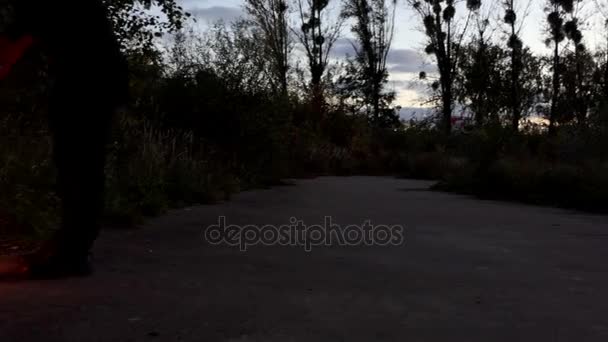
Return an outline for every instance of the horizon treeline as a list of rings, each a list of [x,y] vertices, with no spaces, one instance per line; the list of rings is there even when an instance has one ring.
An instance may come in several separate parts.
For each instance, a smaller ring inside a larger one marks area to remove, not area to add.
[[[173,43],[162,55],[174,72],[182,72],[188,58],[211,68],[219,74],[225,75],[223,68],[239,69],[238,61],[244,59],[255,64],[252,69],[244,64],[239,76],[241,81],[259,79],[251,84],[279,98],[295,97],[312,105],[317,113],[315,119],[319,120],[330,105],[367,118],[372,126],[400,128],[399,107],[395,102],[396,94],[390,86],[388,60],[395,40],[396,12],[398,7],[409,8],[426,40],[419,52],[431,66],[420,65],[421,71],[411,85],[424,94],[420,102],[435,109],[431,120],[433,125],[449,135],[455,122],[467,116],[467,125],[479,127],[489,124],[499,124],[517,131],[530,122],[546,124],[550,135],[555,135],[558,126],[573,124],[581,128],[604,121],[608,94],[608,32],[604,44],[590,47],[586,39],[586,34],[599,28],[589,25],[590,18],[603,18],[604,8],[600,0],[544,0],[545,17],[543,23],[537,23],[549,52],[545,54],[534,52],[522,38],[522,28],[528,23],[530,6],[539,6],[530,0],[332,0],[245,0],[244,16],[231,22],[218,21],[204,30],[179,30],[174,36]],[[331,52],[340,38],[347,38],[352,43],[353,54],[340,58]],[[223,55],[229,50],[232,55],[229,62]]]
[[[400,55],[390,56],[396,38],[394,28],[400,24],[395,14],[398,8],[407,9],[411,19],[415,21],[424,40],[418,51],[428,65],[420,65],[419,77],[412,77],[412,87],[422,95],[421,104],[434,109],[433,124],[449,136],[456,121],[466,115],[475,127],[498,123],[519,131],[525,118],[547,123],[549,134],[554,135],[559,125],[574,124],[582,127],[601,121],[608,95],[608,31],[603,42],[590,46],[588,36],[590,32],[606,31],[608,3],[603,0],[543,0],[544,16],[542,23],[536,23],[548,49],[546,54],[536,53],[522,37],[522,29],[530,24],[530,7],[540,5],[530,0],[243,0],[243,16],[230,22],[219,21],[201,29],[193,29],[196,20],[180,6],[178,0],[104,0],[115,25],[115,31],[131,61],[155,63],[165,75],[193,76],[204,68],[230,87],[247,85],[249,91],[261,91],[276,99],[295,99],[309,103],[313,108],[312,120],[320,120],[331,107],[366,117],[374,127],[400,127],[399,107],[395,102],[397,95],[389,83],[389,60],[394,61]],[[332,52],[341,38],[352,43],[352,54],[342,58]],[[3,22],[10,23],[10,6],[2,6]],[[604,20],[605,26],[590,25],[598,19]],[[406,33],[398,39],[408,39]]]

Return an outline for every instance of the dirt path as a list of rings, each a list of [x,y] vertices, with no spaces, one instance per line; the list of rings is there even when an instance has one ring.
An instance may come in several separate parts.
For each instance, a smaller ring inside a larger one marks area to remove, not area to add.
[[[143,229],[127,232],[109,231],[104,234],[97,247],[97,272],[92,278],[42,282],[0,284],[0,341],[425,341],[608,341],[608,218],[554,209],[485,201],[426,191],[429,183],[385,178],[353,177],[298,181],[296,185],[240,194],[229,203],[177,211],[148,223]],[[395,247],[316,247],[309,253],[300,247],[251,247],[246,253],[229,246],[211,246],[202,239],[204,228],[217,222],[224,215],[229,224],[282,225],[294,216],[308,224],[322,224],[328,214],[342,227],[371,220],[373,224],[404,225],[406,244]]]

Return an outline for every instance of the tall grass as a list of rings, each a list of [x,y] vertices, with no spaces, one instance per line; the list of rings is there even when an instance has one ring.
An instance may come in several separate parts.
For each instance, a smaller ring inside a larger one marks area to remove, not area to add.
[[[191,133],[172,130],[162,130],[145,121],[135,122],[124,117],[115,127],[108,147],[106,197],[106,219],[113,223],[133,224],[139,222],[146,216],[158,215],[168,209],[187,205],[209,203],[227,198],[239,189],[239,179],[216,159],[215,152]],[[0,234],[20,234],[41,236],[50,233],[59,223],[60,202],[55,191],[55,170],[52,160],[52,141],[43,121],[34,127],[24,128],[23,116],[9,116],[0,121]]]
[[[238,189],[238,180],[215,156],[215,152],[203,142],[195,137],[192,133],[175,130],[161,130],[147,121],[133,122],[126,118],[121,121],[114,133],[110,148],[106,172],[107,179],[106,190],[106,206],[107,216],[114,220],[131,222],[140,220],[144,216],[157,215],[172,207],[214,202],[228,197]]]
[[[53,180],[55,176],[51,155],[51,145],[49,135],[38,125],[30,125],[24,116],[13,115],[2,118],[0,122],[0,221],[0,233],[13,233],[13,232],[39,235],[44,233],[57,224],[59,202],[55,192]]]

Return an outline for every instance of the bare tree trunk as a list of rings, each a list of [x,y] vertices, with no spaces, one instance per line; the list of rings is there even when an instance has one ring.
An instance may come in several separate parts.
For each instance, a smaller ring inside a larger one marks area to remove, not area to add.
[[[511,81],[511,101],[512,123],[512,128],[515,132],[519,132],[519,125],[521,118],[521,106],[520,102],[519,89],[521,61],[521,53],[522,52],[518,51],[519,47],[514,44],[511,48],[511,66],[512,70]],[[511,26],[511,34],[512,39],[516,39],[515,22]]]
[[[452,112],[453,96],[451,82],[451,75],[446,75],[445,85],[442,96],[442,115],[443,129],[445,134],[449,136],[452,131]]]
[[[560,69],[559,43],[556,39],[554,42],[553,70],[553,74],[552,89],[553,90],[551,106],[550,117],[549,131],[549,135],[552,136],[556,135],[557,108],[558,100],[559,102],[560,80]]]
[[[586,101],[584,97],[583,80],[583,74],[582,57],[578,46],[575,51],[576,68],[576,72],[577,94],[575,101],[577,114],[577,122],[579,126],[579,129],[584,129],[586,125],[587,113],[587,109],[588,109]]]
[[[378,85],[374,85],[373,96],[373,110],[374,120],[376,123],[379,122],[380,116],[380,90]]]

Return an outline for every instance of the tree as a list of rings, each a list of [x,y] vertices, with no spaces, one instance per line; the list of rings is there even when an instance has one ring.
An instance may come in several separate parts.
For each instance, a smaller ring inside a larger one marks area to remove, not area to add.
[[[191,15],[184,11],[182,7],[178,5],[178,0],[101,0],[106,4],[118,38],[123,47],[130,50],[145,50],[149,51],[154,49],[154,39],[161,36],[164,32],[173,32],[182,28],[185,21]],[[150,9],[157,6],[167,19],[163,20],[160,15],[152,13]]]
[[[301,25],[300,30],[294,30],[297,37],[305,50],[310,74],[310,85],[312,96],[312,101],[317,112],[321,114],[324,98],[322,81],[327,68],[330,54],[333,47],[340,35],[344,21],[342,15],[338,19],[332,21],[329,17],[327,11],[330,0],[297,0],[298,12]]]
[[[522,1],[510,0],[503,0],[503,6],[505,11],[504,22],[509,26],[507,45],[510,50],[510,65],[509,69],[510,77],[510,97],[509,102],[511,114],[511,123],[513,131],[518,131],[522,113],[522,101],[520,91],[522,84],[521,77],[523,66],[522,59],[523,47],[523,43],[520,37],[520,32],[523,25],[523,18],[518,18],[518,12],[522,14],[521,8],[517,5]],[[529,8],[532,0],[528,0],[527,7]]]
[[[355,58],[349,62],[350,86],[360,90],[373,123],[377,125],[384,125],[389,117],[395,114],[387,106],[394,99],[394,94],[384,94],[384,87],[388,78],[387,61],[394,35],[395,7],[395,1],[388,5],[386,0],[345,0],[342,14],[343,18],[353,18],[354,23],[351,29],[357,40],[357,44],[353,44],[355,51]],[[387,122],[394,122],[393,117]]]
[[[600,15],[603,20],[604,34],[604,40],[603,44],[600,44],[598,49],[594,55],[596,66],[593,76],[593,83],[594,87],[593,94],[593,112],[596,122],[601,122],[604,126],[608,120],[608,33],[608,1],[604,0],[595,0],[594,3],[596,12]]]
[[[481,6],[481,0],[466,0],[468,12],[464,26],[459,29],[455,19],[456,11],[455,0],[407,0],[410,7],[414,9],[421,19],[428,42],[425,52],[430,55],[434,55],[436,60],[440,79],[437,87],[441,94],[442,127],[446,135],[451,134],[452,124],[452,114],[454,99],[454,87],[455,75],[463,39],[467,30],[472,11],[478,10]]]
[[[237,20],[228,26],[222,22],[216,23],[209,31],[209,38],[199,50],[208,50],[211,57],[209,63],[213,68],[215,72],[226,84],[229,89],[233,91],[251,94],[264,93],[270,90],[272,86],[269,81],[268,72],[271,68],[270,63],[266,58],[264,52],[257,48],[258,41],[250,21],[244,20]]]
[[[548,3],[545,9],[548,14],[547,18],[549,37],[546,42],[548,46],[553,45],[552,68],[552,84],[550,117],[549,134],[556,135],[556,124],[559,117],[560,94],[562,85],[560,75],[562,71],[560,48],[561,44],[566,38],[566,36],[576,38],[576,40],[582,40],[582,33],[578,30],[578,26],[576,20],[570,20],[564,24],[566,15],[571,14],[575,8],[575,4],[583,0],[547,0]]]
[[[506,65],[507,52],[502,47],[488,42],[481,37],[462,47],[458,65],[457,74],[454,87],[455,98],[472,112],[477,127],[481,127],[489,121],[498,122],[501,113],[505,107],[503,99],[505,92],[505,76],[503,71]]]
[[[470,44],[461,48],[462,55],[457,57],[459,62],[459,67],[454,77],[460,77],[459,83],[461,88],[457,97],[473,112],[477,128],[481,127],[489,117],[498,118],[502,82],[500,71],[500,64],[503,60],[503,50],[499,47],[491,44],[490,22],[489,18],[492,8],[482,14],[481,11],[475,11],[474,16],[476,31]]]
[[[288,6],[286,0],[246,0],[245,4],[245,8],[253,23],[259,31],[263,51],[266,53],[267,57],[271,62],[271,69],[273,84],[275,91],[285,97],[288,93],[288,75],[290,67],[289,59],[293,44],[289,31],[288,18]]]
[[[529,47],[524,47],[520,53],[521,63],[520,76],[518,80],[518,100],[521,117],[529,115],[532,110],[535,110],[540,100],[543,84],[543,59],[532,52]],[[504,96],[507,109],[512,103],[509,88],[505,88],[506,96]]]
[[[154,50],[153,44],[154,38],[161,36],[164,32],[173,32],[181,29],[184,23],[190,14],[185,12],[182,7],[178,5],[178,0],[101,0],[106,6],[117,37],[123,48],[131,51],[140,50]],[[24,0],[0,0],[0,32],[2,32],[5,24],[9,24],[13,19],[14,15],[12,2]],[[160,15],[152,13],[150,9],[154,7],[158,8],[167,17],[163,20]]]
[[[561,121],[569,122],[574,118],[581,129],[586,126],[587,117],[593,98],[593,73],[597,68],[592,55],[578,43],[572,51],[568,51],[562,59],[562,71],[561,76],[563,87],[564,96],[561,97],[562,104],[561,108],[566,112],[560,114]]]
[[[574,2],[574,8],[569,14],[569,19],[564,26],[564,31],[568,40],[572,43],[574,51],[572,55],[574,59],[571,64],[573,73],[573,92],[571,98],[573,102],[573,110],[576,116],[577,122],[580,127],[585,127],[589,108],[590,96],[590,79],[593,68],[593,60],[587,51],[586,47],[583,42],[583,35],[580,26],[580,12],[583,2],[582,0]]]

